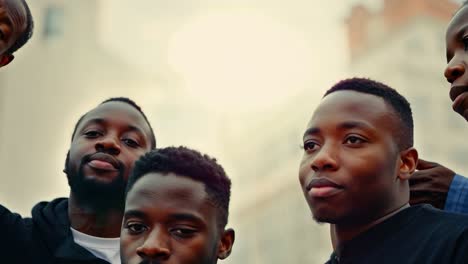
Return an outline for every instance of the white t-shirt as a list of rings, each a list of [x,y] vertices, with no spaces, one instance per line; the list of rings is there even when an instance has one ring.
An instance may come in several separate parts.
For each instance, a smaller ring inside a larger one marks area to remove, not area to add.
[[[86,234],[78,231],[70,227],[74,238],[75,243],[83,247],[89,251],[98,258],[105,260],[113,264],[121,264],[120,257],[120,238],[104,238],[92,236]]]

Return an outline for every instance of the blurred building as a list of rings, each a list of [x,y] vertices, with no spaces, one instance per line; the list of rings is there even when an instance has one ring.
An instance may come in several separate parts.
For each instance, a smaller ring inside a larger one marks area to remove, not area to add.
[[[317,91],[306,91],[300,96],[274,111],[265,113],[263,120],[252,121],[247,115],[239,120],[239,124],[255,123],[247,125],[249,131],[239,131],[235,125],[226,129],[226,150],[231,154],[228,158],[238,165],[233,172],[240,178],[233,183],[233,202],[236,206],[231,209],[230,223],[236,228],[236,241],[232,256],[224,262],[231,263],[280,264],[285,263],[324,263],[328,258],[331,252],[331,244],[329,238],[328,225],[319,225],[313,220],[309,209],[302,193],[298,178],[298,169],[302,154],[301,145],[302,134],[313,110],[321,98],[315,95]]]

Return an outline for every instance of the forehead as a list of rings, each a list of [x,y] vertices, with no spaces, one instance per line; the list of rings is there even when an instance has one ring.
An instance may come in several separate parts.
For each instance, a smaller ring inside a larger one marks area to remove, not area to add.
[[[460,10],[459,9],[449,23],[446,34],[446,37],[449,38],[451,37],[458,32],[461,28],[460,28],[468,23],[468,5],[464,5]]]
[[[180,210],[203,215],[209,214],[213,207],[208,198],[204,184],[189,178],[172,173],[164,174],[155,172],[151,172],[138,179],[127,195],[126,206],[126,211],[144,208],[157,210],[162,209]]]
[[[141,113],[136,109],[132,106],[126,103],[122,102],[107,102],[102,104],[85,114],[85,115],[80,122],[77,128],[78,131],[91,122],[95,120],[101,120],[105,123],[111,125],[116,125],[128,127],[134,127],[142,131],[148,139],[149,143],[151,138],[150,133],[150,129],[148,124]]]
[[[325,97],[315,111],[308,125],[308,127],[331,125],[334,126],[344,122],[361,122],[377,130],[387,130],[392,127],[395,127],[395,115],[393,110],[382,98],[369,94],[346,90],[344,91],[337,91],[330,94]]]

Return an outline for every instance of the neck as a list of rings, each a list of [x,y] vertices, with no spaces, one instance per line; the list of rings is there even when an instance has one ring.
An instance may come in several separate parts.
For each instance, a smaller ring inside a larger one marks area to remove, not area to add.
[[[333,249],[336,251],[342,243],[350,240],[372,227],[378,224],[391,217],[397,213],[409,207],[408,203],[405,204],[377,219],[368,223],[363,224],[359,225],[354,225],[348,226],[350,225],[330,224],[330,230]]]
[[[83,233],[93,236],[107,238],[115,238],[120,236],[120,232],[123,215],[122,209],[112,208],[97,208],[90,205],[86,205],[79,203],[76,197],[71,192],[69,201],[68,214],[70,221],[71,227]]]

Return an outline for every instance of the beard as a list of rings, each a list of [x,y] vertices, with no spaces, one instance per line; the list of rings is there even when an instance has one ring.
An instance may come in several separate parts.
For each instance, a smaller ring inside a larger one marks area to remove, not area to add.
[[[64,173],[66,173],[69,185],[79,205],[94,208],[100,210],[105,210],[116,209],[124,211],[126,181],[124,176],[125,170],[125,165],[119,161],[118,174],[111,182],[104,182],[94,179],[86,178],[83,172],[83,167],[90,161],[90,157],[95,153],[86,155],[82,158],[79,164],[79,168],[75,168],[71,163],[69,159],[69,151],[66,158]]]

